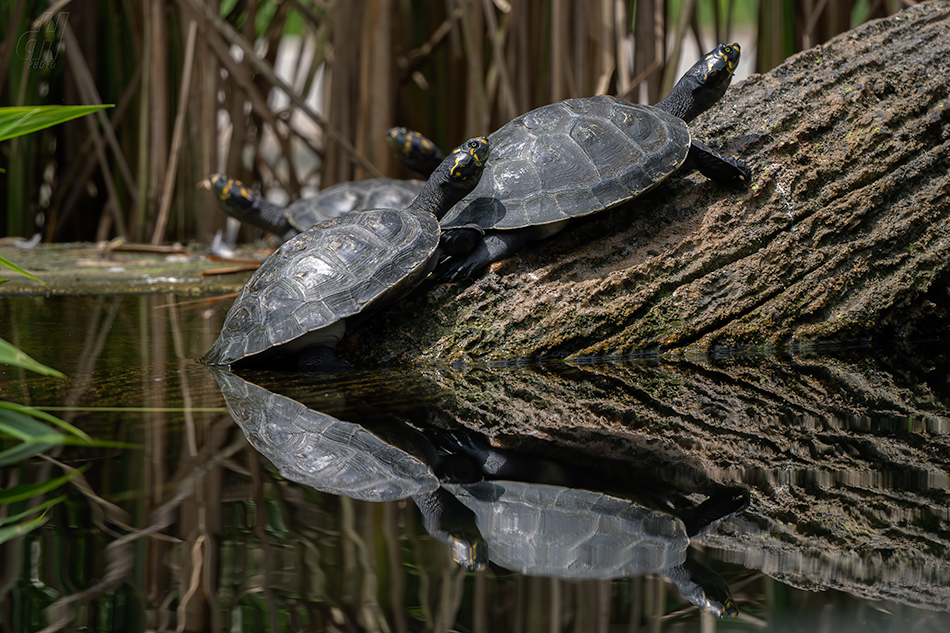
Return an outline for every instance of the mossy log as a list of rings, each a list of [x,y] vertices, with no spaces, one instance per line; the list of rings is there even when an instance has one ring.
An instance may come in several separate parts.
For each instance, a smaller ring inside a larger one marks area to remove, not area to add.
[[[517,256],[496,265],[473,283],[426,287],[352,333],[344,345],[347,355],[384,361],[514,359],[692,351],[749,346],[788,348],[820,341],[906,337],[950,323],[950,95],[950,2],[929,2],[863,26],[795,56],[767,74],[753,76],[732,86],[723,101],[692,124],[694,135],[726,153],[742,157],[754,171],[750,188],[744,192],[729,191],[694,174],[675,176],[627,206],[575,224],[560,235],[527,248]]]

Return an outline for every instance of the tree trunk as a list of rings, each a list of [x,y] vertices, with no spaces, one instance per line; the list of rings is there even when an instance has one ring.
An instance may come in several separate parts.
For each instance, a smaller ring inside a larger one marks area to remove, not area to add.
[[[745,192],[728,191],[694,173],[675,176],[625,207],[576,223],[560,235],[527,248],[513,258],[495,265],[473,283],[425,287],[400,305],[377,316],[343,342],[347,354],[380,360],[477,360],[625,354],[652,351],[701,352],[738,346],[768,346],[786,349],[828,340],[904,337],[948,325],[950,265],[950,97],[950,2],[930,2],[863,26],[795,56],[766,75],[755,75],[733,86],[721,103],[691,124],[694,135],[724,152],[741,157],[753,170],[752,186]]]

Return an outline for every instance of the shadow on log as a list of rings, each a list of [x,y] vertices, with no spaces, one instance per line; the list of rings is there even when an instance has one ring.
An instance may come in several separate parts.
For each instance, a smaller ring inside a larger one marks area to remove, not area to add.
[[[821,341],[907,337],[950,325],[950,96],[950,2],[930,2],[861,27],[793,57],[776,69],[734,85],[719,105],[693,122],[693,132],[719,150],[743,157],[755,173],[749,191],[735,194],[693,175],[673,177],[627,207],[573,226],[560,236],[534,246],[496,266],[472,284],[425,288],[396,308],[377,316],[343,342],[347,356],[385,361],[519,359],[656,352],[706,352],[721,348],[760,346],[786,349]]]

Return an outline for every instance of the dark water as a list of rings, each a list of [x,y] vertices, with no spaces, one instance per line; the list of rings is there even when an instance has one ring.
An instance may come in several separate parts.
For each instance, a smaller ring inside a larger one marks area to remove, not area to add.
[[[3,488],[81,470],[41,528],[1,545],[0,631],[42,630],[331,631],[619,631],[623,630],[946,631],[950,629],[950,396],[945,345],[932,342],[907,349],[844,347],[785,356],[743,355],[680,362],[648,360],[516,367],[372,369],[332,378],[268,374],[215,374],[192,360],[212,345],[225,310],[166,296],[0,299],[0,336],[69,376],[64,381],[0,367],[2,399],[42,407],[99,439],[132,444],[128,449],[67,447],[0,472]],[[3,508],[6,517],[27,509],[27,500]],[[448,483],[487,474],[477,486]],[[347,488],[351,497],[316,490]]]

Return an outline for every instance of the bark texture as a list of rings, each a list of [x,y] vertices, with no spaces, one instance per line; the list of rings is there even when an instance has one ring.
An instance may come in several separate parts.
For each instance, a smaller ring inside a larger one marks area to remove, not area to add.
[[[644,351],[691,352],[750,345],[788,348],[819,341],[910,336],[950,324],[950,96],[950,2],[925,2],[885,20],[870,23],[795,56],[776,69],[734,85],[720,104],[693,122],[693,134],[723,152],[742,157],[754,171],[751,187],[745,192],[728,191],[693,174],[675,176],[620,210],[599,215],[496,265],[474,283],[427,287],[396,307],[379,315],[344,340],[344,354],[381,361],[514,359],[639,353]]]

